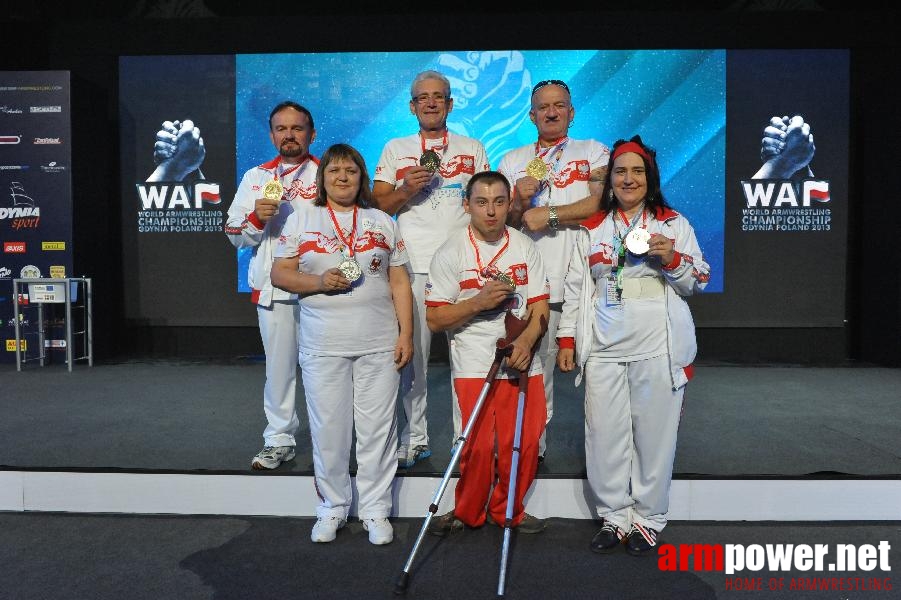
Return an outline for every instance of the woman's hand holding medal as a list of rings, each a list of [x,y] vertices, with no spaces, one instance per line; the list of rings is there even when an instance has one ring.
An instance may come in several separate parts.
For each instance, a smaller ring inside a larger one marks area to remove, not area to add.
[[[660,258],[661,264],[664,266],[672,263],[675,257],[674,244],[673,240],[659,233],[655,233],[650,236],[648,243],[649,249],[647,253],[650,256],[656,256]]]
[[[325,293],[336,292],[343,292],[350,288],[352,282],[347,279],[339,268],[335,267],[324,272],[320,277],[320,283],[321,291]]]

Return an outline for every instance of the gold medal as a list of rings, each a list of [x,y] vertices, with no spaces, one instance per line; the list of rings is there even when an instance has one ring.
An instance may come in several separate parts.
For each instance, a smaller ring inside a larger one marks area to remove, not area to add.
[[[432,150],[426,150],[421,156],[419,160],[419,165],[426,167],[429,172],[434,173],[437,171],[440,166],[441,162],[440,156]]]
[[[284,193],[284,187],[278,179],[268,180],[263,187],[262,194],[265,199],[280,201]]]
[[[548,170],[547,166],[541,158],[535,156],[526,166],[525,171],[526,175],[533,177],[539,181],[543,180],[547,176]]]

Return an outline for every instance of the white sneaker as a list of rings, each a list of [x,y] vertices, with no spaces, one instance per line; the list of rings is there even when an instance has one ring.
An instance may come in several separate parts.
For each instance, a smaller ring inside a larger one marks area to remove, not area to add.
[[[323,543],[330,542],[335,540],[337,531],[343,527],[346,523],[345,519],[334,516],[327,516],[318,518],[312,529],[311,538],[312,542]]]
[[[411,467],[417,462],[426,458],[430,457],[432,453],[430,449],[427,445],[419,445],[414,447],[410,447],[402,444],[398,449],[397,453],[398,463],[398,467],[406,469]]]
[[[283,462],[292,460],[295,456],[295,446],[265,446],[252,460],[252,468],[256,470],[269,469],[275,469]]]
[[[364,529],[369,532],[369,542],[375,545],[383,545],[393,542],[393,527],[387,518],[370,518],[362,520]]]

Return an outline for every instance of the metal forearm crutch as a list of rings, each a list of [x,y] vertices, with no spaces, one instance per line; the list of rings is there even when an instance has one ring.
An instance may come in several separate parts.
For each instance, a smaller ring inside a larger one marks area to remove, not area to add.
[[[426,533],[431,520],[437,512],[442,497],[448,485],[453,471],[459,460],[463,447],[475,423],[500,367],[504,357],[508,355],[512,349],[507,344],[505,340],[498,340],[494,359],[488,373],[471,415],[461,435],[455,442],[451,460],[439,486],[428,509],[426,516],[409,556],[395,585],[395,594],[403,594],[406,590],[409,582],[410,572],[413,562]]]
[[[510,469],[502,548],[497,593],[499,597],[504,597],[506,573],[512,527],[513,511],[517,484],[525,401],[531,363],[539,346],[541,335],[533,347],[533,352],[528,364],[524,370],[520,372],[518,400],[516,418],[511,465]],[[547,327],[542,316],[542,330]]]
[[[519,390],[513,448],[509,479],[500,567],[497,592],[498,597],[504,596],[506,573],[512,527],[513,509],[516,491],[520,453],[521,437],[525,399],[525,391],[528,384],[528,368],[521,372],[519,379]]]

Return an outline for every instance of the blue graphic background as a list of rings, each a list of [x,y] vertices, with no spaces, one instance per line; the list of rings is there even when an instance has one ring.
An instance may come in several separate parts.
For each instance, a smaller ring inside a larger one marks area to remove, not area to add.
[[[543,79],[562,79],[569,84],[576,115],[569,134],[576,139],[593,138],[610,146],[618,139],[638,134],[657,150],[664,192],[670,204],[692,222],[712,272],[707,292],[723,292],[724,256],[726,83],[726,50],[613,50],[390,52],[303,54],[253,54],[236,56],[237,176],[276,155],[267,135],[270,108],[287,98],[300,102],[312,111],[318,136],[310,151],[318,156],[333,143],[348,142],[361,151],[372,173],[384,145],[390,138],[413,134],[419,127],[409,108],[410,84],[416,73],[429,68],[443,72],[451,80],[454,106],[447,123],[452,132],[477,138],[485,145],[493,169],[508,150],[536,141],[535,125],[528,119],[531,86]],[[246,290],[246,264],[250,256],[239,256],[239,281]]]

